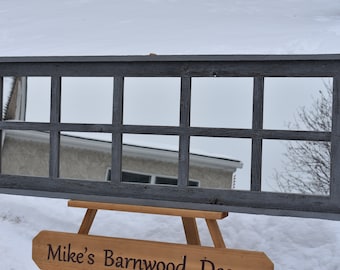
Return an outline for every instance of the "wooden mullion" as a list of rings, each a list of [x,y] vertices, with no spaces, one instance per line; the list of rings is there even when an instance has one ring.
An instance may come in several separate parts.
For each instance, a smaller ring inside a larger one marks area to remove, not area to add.
[[[304,131],[282,130],[260,130],[255,133],[263,139],[290,140],[317,141],[331,141],[331,132],[315,131]],[[254,132],[250,129],[219,128],[197,127],[190,127],[185,130],[186,135],[191,136],[219,137],[224,138],[242,138],[249,139],[254,137]],[[121,127],[121,132],[125,134],[147,134],[170,135],[179,135],[183,133],[182,128],[177,126],[153,126],[131,125],[125,125]],[[95,124],[73,123],[60,123],[58,126],[60,130],[66,131],[85,132],[97,132],[110,133],[116,128],[113,128],[112,124]],[[4,121],[1,125],[2,128],[7,130],[32,130],[43,131],[48,130],[50,125],[49,123],[34,122],[22,122],[18,123],[9,121]]]
[[[60,167],[59,169],[60,161],[60,131],[56,127],[60,124],[61,114],[61,76],[52,76],[51,79],[51,97],[50,120],[50,124],[51,124],[49,132],[50,132],[50,142],[49,165],[49,177],[53,179],[59,177]]]
[[[112,151],[111,174],[111,184],[119,184],[121,180],[122,162],[123,134],[122,136],[123,113],[123,104],[124,82],[124,77],[114,77],[113,110],[113,114],[112,121],[114,129],[112,133]]]
[[[3,82],[4,84],[3,76],[0,76],[0,120],[2,123],[3,119],[3,100]],[[1,142],[0,151],[0,175],[2,172],[2,155],[3,137],[3,131],[4,130],[0,129],[0,144]]]
[[[183,187],[188,186],[189,177],[190,155],[190,136],[186,133],[182,133],[179,138],[179,155],[178,160],[179,158],[178,171],[178,186]],[[180,112],[180,127],[185,130],[186,129],[188,130],[190,126],[190,118],[191,96],[191,77],[181,77],[181,89]]]
[[[259,133],[255,131],[259,131],[263,129],[263,114],[264,92],[264,77],[254,77],[253,100],[253,113],[252,128],[256,135]],[[261,185],[262,163],[262,138],[254,135],[252,139],[251,165],[251,191],[261,191]]]
[[[3,105],[3,93],[4,85],[3,87],[4,81],[3,76],[0,76],[0,111],[1,109],[0,113],[1,112],[0,116],[0,120],[3,121],[3,108],[4,110]]]
[[[339,141],[340,133],[340,75],[333,78],[333,93],[332,116],[332,124],[331,147],[331,162],[330,185],[330,194],[331,200],[338,204],[340,203],[340,145]]]

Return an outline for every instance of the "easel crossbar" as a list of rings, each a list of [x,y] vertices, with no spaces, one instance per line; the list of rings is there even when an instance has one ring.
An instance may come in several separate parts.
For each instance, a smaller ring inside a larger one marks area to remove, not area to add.
[[[69,200],[67,206],[72,207],[87,208],[84,218],[78,232],[78,234],[88,235],[98,210],[109,210],[130,212],[165,215],[176,216],[181,216],[187,243],[190,245],[201,245],[199,234],[196,221],[196,218],[204,218],[206,222],[215,247],[218,248],[224,248],[226,247],[220,230],[217,223],[216,219],[222,219],[229,214],[226,212],[216,212],[196,210],[186,209],[168,208],[134,205],[117,204],[85,201]]]
[[[134,212],[150,214],[154,214],[176,216],[197,218],[214,219],[222,219],[228,216],[228,212],[219,212],[199,210],[185,209],[171,208],[157,207],[137,205],[118,204],[97,202],[84,201],[72,200],[68,200],[68,207],[75,207],[92,209],[105,210],[123,211],[128,212]]]

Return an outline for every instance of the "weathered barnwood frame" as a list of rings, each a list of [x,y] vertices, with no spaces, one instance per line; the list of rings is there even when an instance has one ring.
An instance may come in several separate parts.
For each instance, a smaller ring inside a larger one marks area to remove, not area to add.
[[[248,55],[240,56],[213,55],[209,56],[135,56],[69,57],[0,57],[0,90],[2,98],[3,76],[51,76],[51,115],[49,123],[18,122],[0,121],[0,130],[29,130],[48,131],[50,135],[50,165],[48,178],[8,175],[0,174],[0,192],[4,193],[55,197],[93,201],[134,204],[219,211],[239,212],[323,218],[340,220],[340,88],[340,55]],[[320,196],[261,192],[262,143],[264,139],[331,141],[331,179],[329,196]],[[333,77],[333,124],[331,132],[322,132],[263,129],[263,94],[265,77]],[[205,189],[188,187],[189,157],[190,136],[248,138],[252,140],[251,175],[251,191]],[[191,77],[253,77],[253,118],[252,129],[215,128],[190,127]],[[135,185],[121,183],[122,134],[154,134],[179,136],[178,186]],[[180,124],[177,126],[123,125],[123,103],[124,77],[181,77]],[[112,182],[98,182],[63,179],[59,178],[59,157],[60,135],[61,131],[96,132],[112,133]],[[61,80],[63,76],[84,77],[94,77],[109,76],[114,78],[114,92],[112,124],[96,124],[60,123]]]

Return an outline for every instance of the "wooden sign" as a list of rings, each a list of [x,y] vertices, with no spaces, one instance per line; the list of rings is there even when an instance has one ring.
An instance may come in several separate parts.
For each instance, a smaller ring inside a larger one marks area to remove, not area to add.
[[[255,270],[270,270],[274,269],[273,264],[267,256],[261,252],[236,250],[222,248],[204,247],[200,246],[147,241],[106,237],[59,232],[45,231],[41,231],[33,240],[33,249],[32,253],[33,259],[40,269],[45,270],[73,270],[77,269],[86,270],[107,270],[112,269],[119,270],[123,269],[130,270],[242,270],[248,269]]]

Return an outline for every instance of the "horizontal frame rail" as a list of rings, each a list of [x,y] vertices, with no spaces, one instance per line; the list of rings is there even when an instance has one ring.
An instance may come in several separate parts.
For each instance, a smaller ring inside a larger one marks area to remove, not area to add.
[[[23,176],[4,175],[1,185],[0,192],[10,194],[14,194],[34,196],[43,196],[55,198],[62,198],[100,202],[132,204],[139,204],[149,206],[169,207],[213,211],[221,211],[271,215],[286,216],[293,216],[311,218],[320,218],[336,220],[340,220],[339,214],[340,208],[338,204],[332,202],[330,198],[325,196],[316,196],[293,194],[231,190],[202,189],[198,188],[185,188],[165,186],[156,186],[134,185],[123,183],[119,185],[115,185],[111,188],[111,184],[106,182],[95,182],[96,186],[94,190],[92,181],[82,181],[80,186],[79,180],[68,179],[48,180],[44,178]],[[188,189],[191,193],[188,197]]]
[[[178,126],[153,126],[131,125],[123,125],[120,127],[115,127],[109,124],[73,124],[69,123],[59,124],[55,124],[31,122],[0,122],[0,129],[5,130],[27,130],[48,131],[87,132],[110,133],[118,130],[119,132],[129,134],[149,134],[172,135],[206,136],[207,137],[223,137],[246,138],[278,139],[287,140],[299,140],[322,141],[330,141],[331,137],[331,132],[313,131],[276,130],[263,129],[263,130],[244,129],[226,128],[188,127],[184,129]]]
[[[209,76],[214,77],[219,76],[226,77],[230,76],[237,77],[254,77],[258,76],[273,77],[319,77],[336,76],[340,66],[339,59],[339,55],[291,55],[263,56],[259,55],[239,56],[232,56],[204,55],[202,56],[145,56],[81,57],[8,57],[0,58],[0,68],[2,76],[79,76],[100,77],[104,76],[125,77],[201,77]]]

